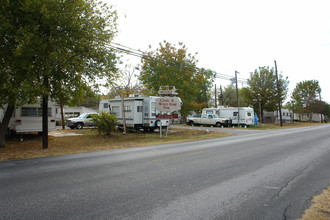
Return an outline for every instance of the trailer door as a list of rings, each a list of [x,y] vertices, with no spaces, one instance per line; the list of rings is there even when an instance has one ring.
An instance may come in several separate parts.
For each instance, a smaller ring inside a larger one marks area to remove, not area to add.
[[[135,101],[134,112],[134,124],[143,124],[143,101],[141,100],[137,100]]]

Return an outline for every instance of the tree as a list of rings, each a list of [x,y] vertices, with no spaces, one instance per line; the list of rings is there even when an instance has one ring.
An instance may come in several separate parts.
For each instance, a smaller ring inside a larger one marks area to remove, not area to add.
[[[330,104],[325,102],[324,103],[324,113],[323,111],[324,117],[324,121],[327,122],[330,117]]]
[[[324,110],[324,103],[317,99],[321,92],[321,89],[318,81],[316,80],[308,80],[297,83],[291,97],[296,101],[295,105],[297,113],[310,115],[309,116],[311,121],[312,112],[313,113],[322,113]]]
[[[278,98],[278,93],[276,83],[276,75],[273,68],[265,67],[260,67],[250,74],[250,78],[247,82],[248,87],[242,89],[241,94],[243,100],[247,105],[251,105],[259,114],[259,118],[260,116],[263,123],[263,110],[269,111],[273,111],[277,110]],[[283,103],[287,94],[288,80],[289,79],[285,78],[280,74],[279,77],[280,99]]]
[[[212,85],[213,75],[211,71],[202,69],[201,71],[197,71],[196,67],[197,63],[195,56],[187,52],[187,48],[183,43],[179,43],[178,48],[176,46],[165,41],[159,44],[159,48],[153,51],[152,50],[147,53],[142,60],[142,65],[139,78],[142,83],[153,95],[157,94],[160,86],[175,86],[180,97],[182,99],[183,105],[180,111],[182,115],[186,115],[193,110],[197,110],[203,106],[207,105],[207,100],[208,96],[206,91],[210,89],[210,85]]]
[[[23,104],[23,100],[28,101],[36,97],[42,97],[43,103],[50,98],[57,101],[63,98],[63,94],[72,94],[81,89],[81,85],[95,83],[98,78],[112,78],[115,70],[116,55],[106,47],[116,32],[116,11],[112,7],[93,0],[68,1],[38,0],[3,0],[0,9],[1,19],[0,23],[1,57],[1,78],[5,79],[1,86],[1,96],[6,97],[2,104],[8,104],[7,111],[9,106]],[[44,112],[43,135],[44,144],[47,139],[47,106],[43,105]],[[18,92],[23,96],[16,95],[12,98],[7,98]],[[0,128],[6,127],[4,118]],[[0,138],[0,145],[4,146],[4,139]],[[3,54],[12,55],[7,59]],[[17,82],[12,84],[13,80]]]

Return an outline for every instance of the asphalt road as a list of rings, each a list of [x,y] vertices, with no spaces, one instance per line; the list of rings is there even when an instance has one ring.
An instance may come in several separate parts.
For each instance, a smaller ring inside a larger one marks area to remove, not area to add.
[[[229,137],[184,143],[153,146],[44,158],[5,162],[0,163],[0,219],[190,219],[242,219],[247,220],[270,219],[297,219],[310,204],[310,199],[328,186],[330,179],[330,124],[314,127],[277,130],[254,131],[248,130],[230,130],[238,135]]]

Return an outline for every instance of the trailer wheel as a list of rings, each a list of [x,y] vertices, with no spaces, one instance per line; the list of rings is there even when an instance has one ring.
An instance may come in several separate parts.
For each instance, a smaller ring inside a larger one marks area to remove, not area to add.
[[[83,123],[77,123],[76,128],[78,129],[82,129],[83,127]]]
[[[156,120],[155,123],[155,125],[158,129],[161,125],[161,124],[160,120]]]

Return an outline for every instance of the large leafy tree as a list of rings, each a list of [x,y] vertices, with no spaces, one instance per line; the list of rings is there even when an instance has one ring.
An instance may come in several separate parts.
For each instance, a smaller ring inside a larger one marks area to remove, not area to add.
[[[229,84],[229,85],[225,87],[223,91],[222,90],[222,86],[221,89],[219,97],[219,104],[223,106],[227,106],[236,107],[238,106],[236,90],[235,86],[231,84]],[[246,105],[243,99],[241,93],[242,93],[242,89],[238,89],[239,97],[238,95],[240,106],[244,106]]]
[[[277,105],[280,97],[280,101],[283,102],[287,94],[288,79],[279,74],[279,91],[277,90],[276,79],[276,75],[273,68],[265,67],[260,67],[250,74],[250,77],[247,82],[247,87],[242,89],[241,92],[242,98],[247,105],[251,105],[259,114],[263,120],[263,110],[269,111],[273,111],[277,110]]]
[[[324,109],[324,103],[319,100],[319,96],[321,93],[321,89],[318,81],[316,80],[308,80],[297,83],[295,88],[292,94],[291,98],[295,100],[295,108],[298,113],[303,114],[307,114],[311,116],[312,113],[323,113]]]
[[[182,42],[177,46],[165,41],[160,43],[158,49],[148,51],[142,60],[142,65],[139,79],[142,83],[150,92],[150,94],[157,94],[160,86],[175,86],[179,95],[183,102],[183,105],[181,110],[181,114],[186,115],[193,110],[199,110],[207,105],[209,97],[208,91],[212,85],[213,75],[212,71],[203,69],[199,70],[196,69],[197,61],[195,55],[189,54],[186,47]]]
[[[44,102],[50,98],[56,101],[68,100],[67,94],[79,94],[82,85],[93,82],[102,77],[112,77],[115,69],[116,55],[106,47],[116,32],[116,12],[111,7],[94,0],[65,0],[61,1],[47,0],[1,0],[0,9],[0,63],[1,85],[0,104],[7,104],[6,113],[0,127],[0,146],[4,146],[4,133],[15,105],[19,105],[41,96]],[[47,109],[45,104],[42,108]],[[44,125],[44,135],[46,129]]]

